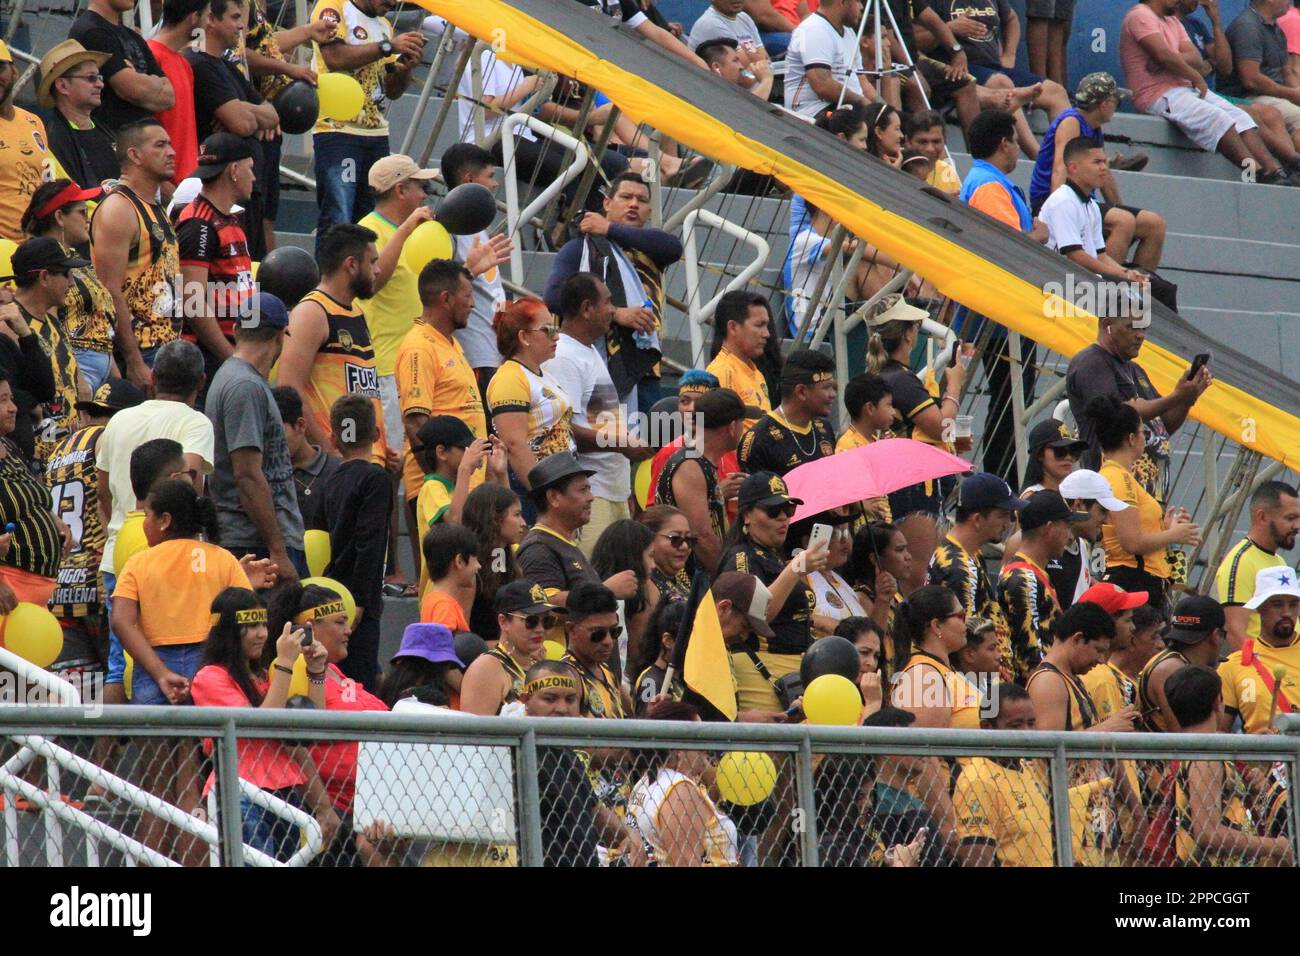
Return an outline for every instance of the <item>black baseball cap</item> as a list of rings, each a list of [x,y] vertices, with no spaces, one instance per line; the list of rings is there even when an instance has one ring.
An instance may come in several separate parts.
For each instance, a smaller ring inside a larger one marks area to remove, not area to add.
[[[446,447],[469,448],[477,438],[467,424],[457,417],[445,415],[432,416],[421,426],[416,435],[419,445],[411,449],[413,453],[420,452],[432,452],[439,444]]]
[[[195,170],[191,175],[206,183],[220,175],[230,163],[242,160],[256,158],[256,144],[250,139],[225,132],[219,132],[211,135],[203,141]]]
[[[252,296],[249,305],[250,317],[240,321],[244,328],[261,327],[275,329],[287,329],[289,324],[289,312],[284,302],[274,293],[259,291]]]
[[[1074,437],[1065,423],[1052,419],[1048,419],[1034,426],[1029,433],[1029,452],[1031,457],[1046,447],[1057,449],[1073,449],[1077,457],[1089,448],[1087,443]]]
[[[975,510],[995,507],[1008,510],[1019,511],[1025,508],[1026,502],[1013,494],[1009,485],[1001,478],[991,473],[979,472],[965,479],[960,485],[958,491],[958,507]]]
[[[783,478],[770,471],[762,471],[749,476],[742,484],[738,493],[739,508],[754,506],[762,507],[787,504],[802,505],[804,501],[790,496]]]
[[[1021,529],[1026,531],[1041,527],[1053,521],[1062,520],[1073,522],[1089,521],[1089,513],[1072,511],[1058,492],[1050,490],[1041,490],[1030,497],[1021,512],[1019,518]]]
[[[1205,639],[1211,631],[1226,627],[1226,619],[1222,606],[1212,598],[1204,595],[1190,595],[1181,599],[1176,605],[1165,638],[1184,644],[1195,644]]]
[[[139,405],[146,400],[145,393],[126,378],[110,378],[95,391],[91,399],[74,402],[74,408],[79,411],[87,411],[99,415],[111,415],[116,412]]]
[[[497,590],[494,601],[495,610],[499,613],[505,614],[509,613],[538,614],[550,612],[559,612],[564,610],[550,602],[544,589],[539,585],[520,579],[505,584]]]
[[[26,240],[17,246],[11,257],[12,273],[16,277],[44,270],[59,271],[88,267],[91,262],[70,255],[58,241],[51,237],[40,237]]]

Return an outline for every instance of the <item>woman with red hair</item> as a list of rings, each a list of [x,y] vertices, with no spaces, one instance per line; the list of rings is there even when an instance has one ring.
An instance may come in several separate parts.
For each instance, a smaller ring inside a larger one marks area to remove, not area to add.
[[[487,397],[493,428],[505,444],[511,470],[517,483],[516,490],[528,491],[527,474],[540,459],[552,454],[575,450],[571,427],[572,403],[557,381],[543,369],[543,363],[555,356],[558,327],[542,299],[525,297],[501,307],[493,319],[498,349],[504,360],[488,384]]]

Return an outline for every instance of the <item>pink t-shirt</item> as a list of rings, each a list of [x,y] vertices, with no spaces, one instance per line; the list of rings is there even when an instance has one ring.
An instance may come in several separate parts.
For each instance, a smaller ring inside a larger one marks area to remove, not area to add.
[[[1300,54],[1300,9],[1293,7],[1277,19],[1276,23],[1286,36],[1288,53],[1294,55]]]
[[[1171,89],[1192,85],[1189,79],[1167,71],[1152,60],[1138,42],[1148,36],[1159,35],[1174,54],[1186,46],[1190,48],[1190,40],[1181,22],[1174,16],[1159,17],[1149,6],[1139,3],[1129,10],[1123,20],[1120,42],[1120,59],[1125,75],[1126,84],[1133,92],[1132,100],[1135,107],[1145,112],[1162,96]]]
[[[271,738],[237,739],[239,777],[265,790],[276,790],[304,784],[305,777],[300,767],[280,742]],[[251,707],[250,701],[223,666],[207,665],[196,673],[191,683],[191,696],[196,706],[226,707]],[[255,680],[253,686],[264,695],[269,687],[268,683]],[[210,774],[203,791],[205,796],[212,786],[214,778]]]

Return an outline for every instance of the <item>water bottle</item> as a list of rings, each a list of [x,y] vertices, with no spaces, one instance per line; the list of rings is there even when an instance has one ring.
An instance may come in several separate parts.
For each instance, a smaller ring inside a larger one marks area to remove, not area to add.
[[[645,349],[655,349],[659,347],[656,338],[655,333],[637,330],[633,332],[633,339],[638,348]],[[653,302],[647,296],[643,303],[644,308],[652,312],[654,311]]]

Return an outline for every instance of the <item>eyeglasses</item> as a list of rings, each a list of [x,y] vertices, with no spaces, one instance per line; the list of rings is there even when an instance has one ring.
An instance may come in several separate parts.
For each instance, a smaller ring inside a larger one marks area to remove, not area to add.
[[[523,621],[527,630],[534,630],[540,627],[547,630],[553,628],[556,624],[556,618],[552,615],[540,615],[536,614],[528,615],[512,612],[508,615]]]
[[[598,627],[593,629],[588,632],[589,639],[596,642],[602,642],[608,637],[617,640],[621,635],[624,628],[620,625],[615,625],[608,627]]]
[[[775,520],[783,516],[787,518],[793,518],[796,508],[794,504],[784,504],[780,505],[772,505],[763,507],[762,511],[766,514],[768,518]]]
[[[553,325],[539,326],[541,327],[527,329],[526,333],[540,332],[544,333],[548,338],[554,340],[558,338],[560,332],[559,328]]]
[[[173,472],[169,476],[170,479],[178,479],[187,476],[192,483],[198,480],[198,471],[195,469],[186,469]]]
[[[66,79],[73,79],[84,80],[94,84],[106,82],[102,74],[97,72],[89,74],[68,74],[61,78]]]
[[[967,617],[967,614],[965,610],[960,610],[945,616],[944,620],[955,618],[965,621]]]
[[[694,534],[670,533],[661,533],[659,535],[666,538],[673,548],[693,547],[699,542],[699,536]]]

